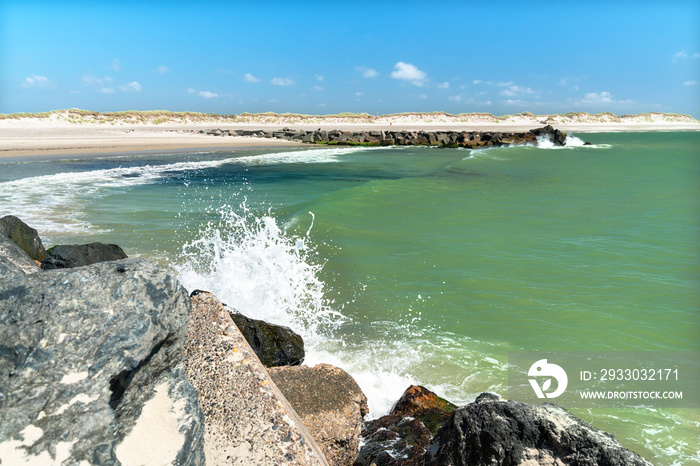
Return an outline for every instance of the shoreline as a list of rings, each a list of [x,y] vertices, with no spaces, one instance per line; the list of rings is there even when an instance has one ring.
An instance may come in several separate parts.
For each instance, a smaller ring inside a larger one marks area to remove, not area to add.
[[[646,114],[619,117],[608,113],[593,115],[583,113],[539,116],[527,113],[501,117],[485,114],[448,115],[441,113],[422,113],[375,116],[362,114],[317,116],[284,114],[248,114],[234,115],[180,114],[172,112],[124,112],[113,114],[93,112],[72,109],[46,114],[0,115],[0,161],[51,158],[58,156],[78,156],[85,157],[123,154],[128,152],[218,150],[282,147],[299,147],[302,143],[282,140],[242,136],[222,138],[206,134],[210,129],[279,131],[285,127],[292,130],[391,131],[439,131],[524,132],[549,125],[566,133],[609,132],[655,132],[700,131],[700,122],[688,116],[663,114]]]

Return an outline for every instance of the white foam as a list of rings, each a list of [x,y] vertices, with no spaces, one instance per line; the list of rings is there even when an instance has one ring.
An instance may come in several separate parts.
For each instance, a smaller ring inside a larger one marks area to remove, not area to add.
[[[353,147],[337,149],[317,149],[273,153],[253,156],[235,157],[213,160],[179,162],[159,165],[147,165],[75,172],[67,172],[26,178],[0,183],[0,216],[21,214],[23,220],[38,230],[45,239],[55,234],[65,233],[72,234],[98,233],[102,232],[86,219],[82,207],[85,199],[96,198],[106,195],[105,189],[114,188],[127,188],[148,184],[168,176],[172,173],[215,168],[228,164],[255,165],[290,163],[330,163],[338,161],[338,156],[366,149]]]
[[[236,209],[226,205],[219,210],[220,220],[204,225],[194,241],[183,246],[180,264],[176,265],[183,285],[188,289],[202,288],[212,292],[230,307],[247,316],[290,327],[304,338],[305,342],[312,345],[323,335],[330,335],[333,329],[346,320],[341,313],[331,308],[324,295],[325,285],[317,276],[323,265],[312,262],[313,251],[307,247],[307,237],[286,235],[279,227],[275,219],[268,215],[257,217],[248,211],[247,206],[243,204]]]
[[[541,149],[553,149],[557,150],[566,149],[584,148],[591,149],[606,149],[612,147],[607,144],[593,145],[595,144],[588,144],[583,140],[572,134],[568,134],[566,138],[563,146],[559,146],[555,145],[549,134],[542,134],[537,137],[537,147]]]

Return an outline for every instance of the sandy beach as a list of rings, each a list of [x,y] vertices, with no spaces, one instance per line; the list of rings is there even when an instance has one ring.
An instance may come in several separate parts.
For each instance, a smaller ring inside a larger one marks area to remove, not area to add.
[[[274,114],[244,115],[233,118],[204,115],[196,121],[174,114],[168,121],[155,124],[147,119],[135,123],[134,116],[143,117],[139,112],[110,119],[103,114],[72,111],[57,111],[42,117],[0,118],[0,158],[17,157],[39,158],[68,155],[85,156],[136,151],[158,151],[247,148],[277,146],[294,146],[298,143],[273,139],[246,137],[219,137],[206,134],[209,129],[256,129],[277,130],[284,128],[311,130],[321,128],[357,131],[370,130],[485,131],[522,132],[548,124],[567,132],[700,131],[700,122],[681,115],[653,114],[617,117],[611,114],[591,115],[587,114],[545,115],[521,114],[503,117],[484,114],[451,115],[443,114],[399,114],[374,117],[367,115],[337,116],[278,115]]]

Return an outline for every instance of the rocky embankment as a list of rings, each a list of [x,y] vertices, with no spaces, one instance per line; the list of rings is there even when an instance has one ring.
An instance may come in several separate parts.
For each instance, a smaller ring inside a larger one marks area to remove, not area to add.
[[[612,436],[591,426],[554,404],[536,406],[507,400],[487,392],[461,408],[420,386],[410,386],[388,415],[366,422],[367,400],[357,383],[343,369],[323,364],[313,367],[303,366],[303,339],[287,328],[240,316],[209,293],[198,290],[189,295],[173,276],[147,261],[129,259],[119,246],[97,243],[44,249],[37,232],[15,217],[0,218],[0,464],[5,465],[113,465],[268,465],[523,465],[530,464],[593,465],[650,465],[642,457],[622,447]]]
[[[537,144],[541,138],[545,138],[557,146],[564,146],[566,142],[566,134],[549,125],[531,130],[526,132],[438,131],[375,131],[315,130],[293,129],[285,128],[277,131],[269,130],[248,130],[212,129],[205,133],[214,136],[244,136],[266,138],[273,138],[304,143],[328,145],[365,146],[432,146],[448,148],[464,148],[471,149],[512,145]]]

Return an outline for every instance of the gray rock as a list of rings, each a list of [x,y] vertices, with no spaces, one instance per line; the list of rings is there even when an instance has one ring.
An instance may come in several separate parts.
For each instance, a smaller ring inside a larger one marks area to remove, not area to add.
[[[183,348],[190,305],[186,292],[175,278],[144,260],[122,260],[73,269],[42,272],[16,280],[0,281],[0,454],[4,464],[18,464],[28,457],[41,464],[144,464],[154,458],[161,464],[203,465],[203,417],[192,386],[186,381],[183,365]]]
[[[550,465],[563,464],[577,466],[617,466],[632,465],[647,466],[651,464],[635,453],[622,447],[614,437],[585,423],[561,407],[548,403],[537,406],[513,401],[506,401],[497,395],[484,393],[474,402],[453,412],[449,420],[442,426],[433,439],[424,459],[425,466],[480,465],[500,465],[545,464]]]
[[[17,244],[29,255],[31,259],[41,261],[46,256],[46,252],[36,229],[30,227],[17,217],[9,215],[0,219],[0,233],[3,233],[11,239]]]
[[[105,244],[96,242],[84,245],[58,245],[51,248],[47,251],[47,256],[42,262],[41,268],[45,270],[60,268],[69,268],[80,267],[101,262],[120,260],[128,257],[120,247],[114,244]]]
[[[40,270],[36,263],[12,240],[1,232],[0,235],[0,280],[20,278],[26,275],[34,273]]]
[[[302,366],[277,367],[268,369],[271,378],[297,413],[315,441],[325,453],[329,465],[352,465],[358,450],[362,420],[369,410],[366,397],[353,378],[342,369],[326,364],[320,364],[314,367]]]
[[[298,365],[302,363],[305,355],[303,338],[287,327],[271,324],[261,320],[252,319],[238,313],[231,313],[231,317],[262,363],[267,367]]]

